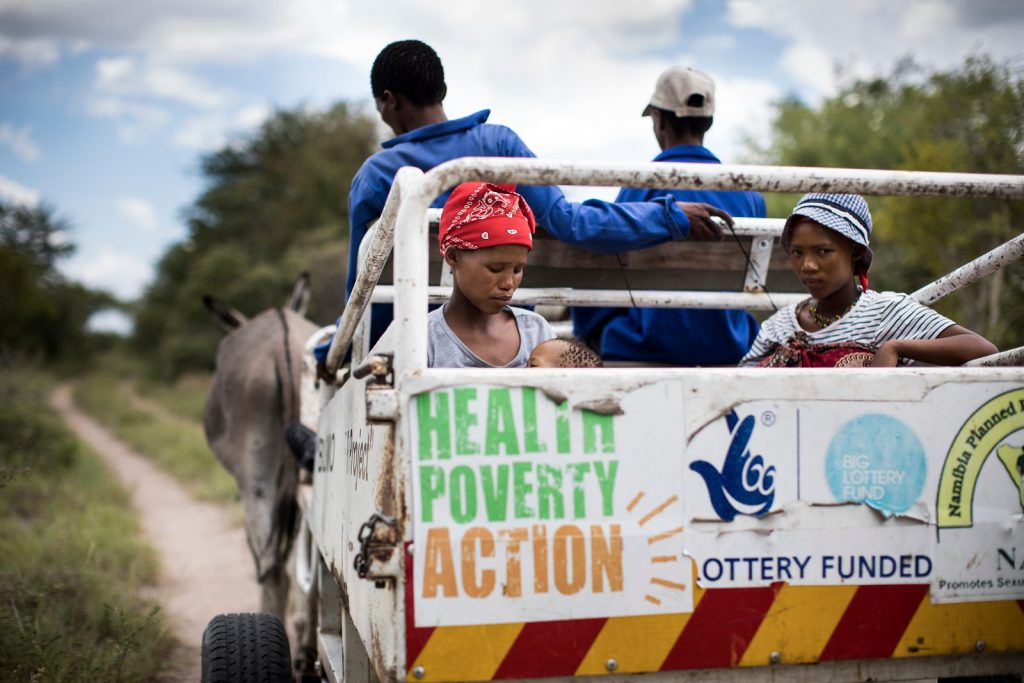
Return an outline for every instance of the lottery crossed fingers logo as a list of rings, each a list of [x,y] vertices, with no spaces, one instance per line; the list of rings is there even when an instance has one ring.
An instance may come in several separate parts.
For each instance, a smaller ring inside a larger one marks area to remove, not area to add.
[[[694,460],[689,468],[701,476],[707,488],[709,497],[716,514],[724,521],[731,521],[738,515],[761,517],[769,511],[774,501],[776,469],[774,465],[767,466],[763,455],[750,453],[749,443],[756,424],[755,418],[749,415],[741,419],[734,409],[726,418],[731,440],[720,470],[707,460]]]

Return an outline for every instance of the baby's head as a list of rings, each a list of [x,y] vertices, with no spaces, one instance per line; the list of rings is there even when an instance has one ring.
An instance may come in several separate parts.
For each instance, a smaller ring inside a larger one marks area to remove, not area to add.
[[[438,236],[441,255],[452,270],[455,288],[475,307],[483,313],[495,314],[508,304],[521,281],[528,253],[532,248],[535,223],[532,211],[524,199],[510,186],[468,181],[454,188],[442,211]]]
[[[528,368],[594,368],[603,367],[603,363],[600,357],[580,340],[555,338],[540,343],[533,350],[529,358]]]

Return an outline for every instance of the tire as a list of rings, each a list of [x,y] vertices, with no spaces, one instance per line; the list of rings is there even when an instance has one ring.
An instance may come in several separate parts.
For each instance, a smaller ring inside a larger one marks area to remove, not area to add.
[[[289,644],[287,636],[281,621],[273,615],[261,613],[220,614],[210,621],[203,634],[201,683],[291,683],[292,679]]]

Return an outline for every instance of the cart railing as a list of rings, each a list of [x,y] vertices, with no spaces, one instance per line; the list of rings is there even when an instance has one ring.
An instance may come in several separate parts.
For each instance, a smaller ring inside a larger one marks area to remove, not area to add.
[[[1024,176],[850,169],[658,163],[611,164],[566,162],[525,159],[469,157],[446,162],[425,173],[410,166],[399,170],[375,230],[362,243],[367,248],[327,359],[328,370],[335,373],[370,302],[394,300],[396,333],[404,348],[394,359],[395,375],[426,369],[426,315],[428,300],[443,301],[450,289],[431,287],[428,280],[428,210],[435,197],[458,183],[473,180],[534,185],[553,184],[790,192],[849,192],[870,195],[963,197],[1010,199],[1024,199]],[[622,305],[768,309],[787,304],[804,294],[636,291],[544,289],[522,289],[515,301],[590,306]],[[915,292],[912,296],[924,303],[930,303],[1024,256],[1023,234]],[[781,231],[779,220],[737,220],[736,234],[773,235]],[[974,361],[972,365],[1024,363],[1024,346]],[[394,286],[377,286],[392,249],[394,253]],[[744,287],[756,290],[758,271],[753,265]]]

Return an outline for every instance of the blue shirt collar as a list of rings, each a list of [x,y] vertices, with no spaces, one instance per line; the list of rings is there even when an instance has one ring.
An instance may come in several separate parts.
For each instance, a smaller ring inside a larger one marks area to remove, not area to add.
[[[698,162],[722,163],[717,157],[705,147],[698,145],[678,145],[664,150],[653,160],[658,161],[680,161],[684,160]]]
[[[465,117],[450,120],[422,127],[392,138],[383,142],[382,147],[386,149],[406,142],[421,141],[469,129],[486,122],[490,113],[490,109],[485,109]]]

